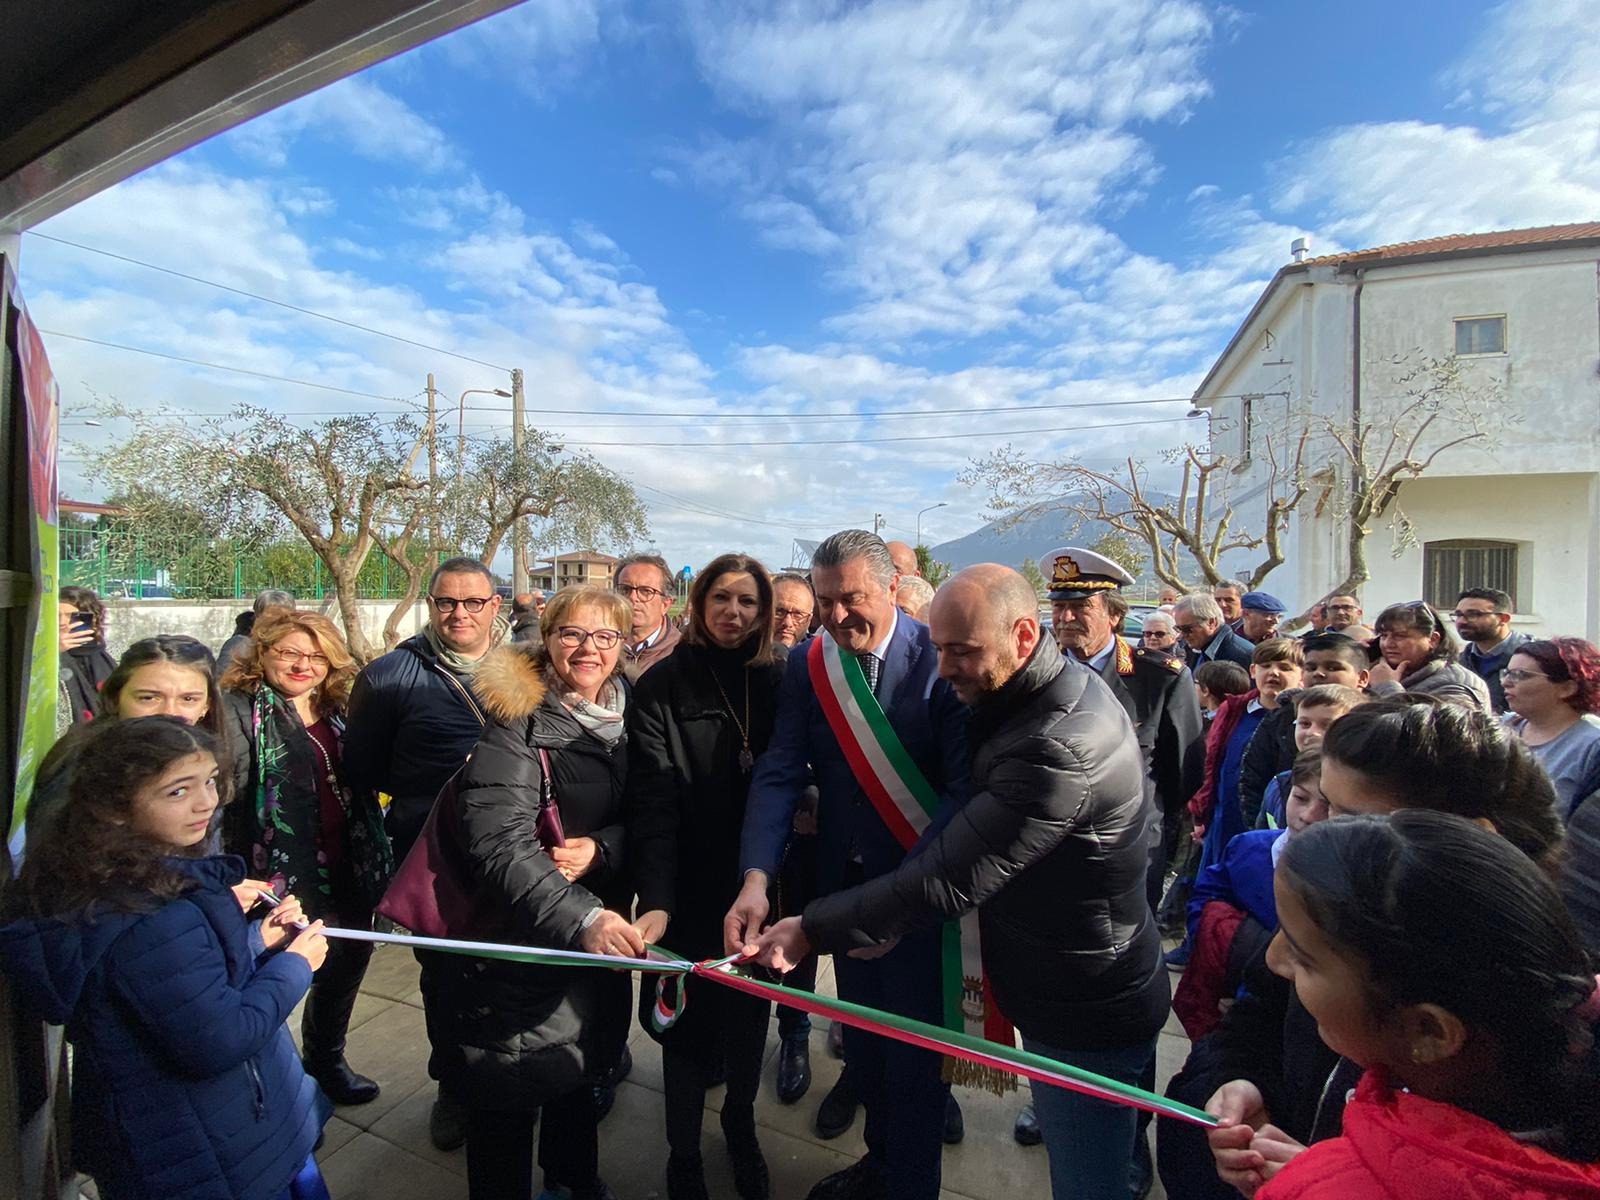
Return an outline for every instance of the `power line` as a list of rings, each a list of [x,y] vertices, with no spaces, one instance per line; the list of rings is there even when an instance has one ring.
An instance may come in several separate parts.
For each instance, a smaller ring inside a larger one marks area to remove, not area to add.
[[[370,393],[233,366],[208,362],[139,347],[130,346],[48,329],[40,329],[41,334],[149,356],[175,362],[267,380],[363,398],[404,403],[406,398]],[[347,413],[346,415],[367,415],[363,413]]]
[[[364,325],[280,300],[91,246],[31,230],[23,231],[34,237],[189,281],[353,329],[362,332],[507,373],[510,368]]]
[[[728,441],[712,443],[706,448],[853,445],[953,440],[1070,432],[1090,433],[1100,430],[1181,422],[1188,418],[1169,418],[1093,425],[1006,430],[982,433],[966,432],[941,435],[908,435],[892,437],[788,440]],[[574,441],[562,438],[562,446],[592,448],[664,448],[699,450],[699,445],[687,442],[624,441],[620,442]]]

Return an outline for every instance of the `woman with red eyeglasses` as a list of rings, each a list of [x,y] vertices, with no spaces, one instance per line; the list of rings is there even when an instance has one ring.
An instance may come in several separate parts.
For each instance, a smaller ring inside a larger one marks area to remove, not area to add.
[[[308,918],[347,928],[371,928],[372,909],[392,873],[392,859],[376,798],[346,786],[341,761],[345,705],[358,669],[335,625],[317,613],[270,607],[255,621],[248,647],[237,655],[220,681],[234,785],[233,798],[223,816],[223,850],[244,857],[249,877],[266,881],[278,898],[298,897]],[[379,1095],[378,1083],[351,1070],[344,1057],[346,1032],[373,944],[342,939],[329,942],[327,958],[308,995],[302,1018],[302,1056],[306,1070],[336,1105],[368,1103]]]

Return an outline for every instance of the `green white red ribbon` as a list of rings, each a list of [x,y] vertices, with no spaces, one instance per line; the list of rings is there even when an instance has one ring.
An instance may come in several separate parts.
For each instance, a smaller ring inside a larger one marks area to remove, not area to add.
[[[737,955],[705,962],[691,962],[657,947],[647,947],[647,959],[501,943],[489,943],[327,927],[327,937],[402,945],[429,950],[533,964],[624,970],[677,978],[677,1001],[666,1006],[666,1029],[684,1011],[685,977],[692,975],[750,994],[984,1068],[1001,1071],[1202,1127],[1215,1127],[1217,1119],[1203,1111],[1141,1088],[1033,1053],[888,1012],[755,979],[739,972]]]

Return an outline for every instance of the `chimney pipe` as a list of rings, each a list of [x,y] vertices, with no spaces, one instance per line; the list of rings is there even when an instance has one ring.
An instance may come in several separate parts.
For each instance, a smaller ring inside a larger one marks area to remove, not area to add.
[[[1294,239],[1291,243],[1290,250],[1292,258],[1295,263],[1302,263],[1309,253],[1311,246],[1311,239],[1307,236],[1302,236]]]

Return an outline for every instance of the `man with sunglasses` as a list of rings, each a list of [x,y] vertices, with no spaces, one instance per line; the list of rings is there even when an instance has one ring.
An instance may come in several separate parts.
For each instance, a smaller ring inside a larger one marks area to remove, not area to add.
[[[368,664],[355,681],[349,701],[342,763],[349,787],[391,797],[385,822],[398,866],[413,846],[440,790],[474,750],[486,721],[472,686],[472,673],[486,653],[509,636],[509,624],[500,614],[501,601],[493,575],[479,560],[464,557],[447,560],[436,569],[427,589],[428,622],[422,631]],[[441,1092],[430,1116],[430,1137],[440,1150],[455,1150],[465,1141],[465,1113],[459,1101]],[[430,970],[425,954],[420,954],[425,1017],[430,1005]]]
[[[631,630],[624,643],[624,673],[630,683],[638,680],[652,665],[671,654],[678,644],[682,633],[667,615],[675,596],[671,571],[663,557],[649,554],[632,554],[619,561],[615,576],[615,589],[629,602],[632,611]]]

